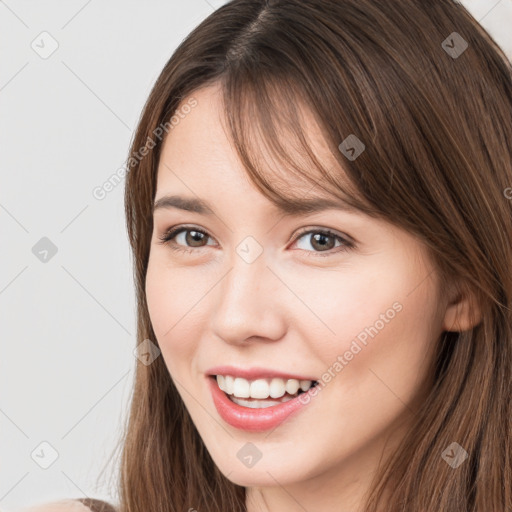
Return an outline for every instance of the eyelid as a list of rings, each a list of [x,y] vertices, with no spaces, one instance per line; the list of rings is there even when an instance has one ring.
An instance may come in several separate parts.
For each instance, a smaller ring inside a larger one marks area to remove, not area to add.
[[[179,224],[165,229],[162,234],[160,238],[166,237],[171,234],[177,235],[180,231],[195,231],[200,232],[204,234],[213,239],[214,237],[209,234],[208,231],[195,225]]]
[[[300,230],[292,235],[289,241],[294,240],[303,235],[312,232],[321,232],[328,233],[334,236],[341,238],[345,243],[355,245],[355,240],[348,235],[337,230],[323,226],[311,226],[299,229]]]
[[[334,257],[340,253],[346,253],[347,251],[355,249],[356,245],[350,236],[340,233],[336,230],[329,228],[317,226],[313,226],[311,227],[307,227],[300,230],[292,236],[293,243],[297,243],[304,235],[314,233],[320,233],[327,234],[340,240],[342,245],[326,251],[304,251],[307,257]]]

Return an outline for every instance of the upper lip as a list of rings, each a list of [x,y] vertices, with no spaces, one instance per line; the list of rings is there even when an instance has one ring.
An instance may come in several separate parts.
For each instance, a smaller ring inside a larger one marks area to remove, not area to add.
[[[235,377],[240,377],[249,380],[255,380],[261,378],[281,378],[285,380],[291,379],[302,380],[317,381],[315,377],[293,374],[284,372],[277,370],[258,367],[244,368],[226,365],[218,366],[208,369],[206,373],[209,375],[229,375]]]

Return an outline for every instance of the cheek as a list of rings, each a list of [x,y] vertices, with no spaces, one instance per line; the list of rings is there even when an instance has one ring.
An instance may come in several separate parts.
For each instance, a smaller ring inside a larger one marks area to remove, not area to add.
[[[199,336],[190,330],[199,323],[190,321],[190,315],[196,316],[198,312],[197,303],[199,299],[195,296],[200,292],[194,287],[189,285],[185,278],[186,273],[173,271],[157,261],[150,259],[147,272],[145,285],[147,305],[152,327],[159,343],[164,358],[171,374],[175,373],[181,361],[191,361],[195,348],[194,340],[198,340]]]
[[[427,361],[432,355],[439,322],[434,277],[425,278],[429,273],[428,268],[420,264],[413,266],[409,262],[416,259],[401,260],[395,253],[393,258],[382,259],[379,264],[357,269],[345,269],[341,272],[318,275],[312,287],[312,280],[295,276],[296,292],[310,308],[310,314],[302,307],[300,315],[294,315],[299,322],[298,330],[306,334],[310,344],[310,351],[323,361],[326,370],[323,379],[329,382],[336,380],[338,385],[357,391],[357,395],[367,396],[375,390],[394,397],[386,386],[404,393],[404,399],[412,395],[426,375]],[[343,373],[343,378],[335,379]]]
[[[325,409],[330,411],[339,420],[335,425],[326,427],[320,417],[315,427],[320,430],[326,428],[330,431],[326,436],[339,437],[339,432],[345,433],[338,451],[326,446],[323,456],[334,463],[342,450],[350,451],[371,442],[392,424],[409,417],[408,412],[415,408],[411,404],[422,397],[427,373],[427,361],[431,358],[434,345],[432,323],[436,321],[436,301],[432,294],[432,282],[428,279],[412,292],[409,280],[396,270],[388,275],[389,279],[379,281],[366,274],[358,279],[343,279],[344,289],[327,288],[331,297],[337,297],[336,301],[316,300],[319,308],[314,311],[336,333],[320,338],[316,335],[310,338],[310,351],[322,360],[325,371],[320,378]],[[418,280],[411,275],[411,282]]]
[[[145,283],[145,287],[147,306],[153,329],[158,339],[163,338],[165,333],[171,326],[169,313],[173,311],[172,294],[167,282],[168,281],[162,273],[160,266],[150,258],[147,271]]]
[[[311,273],[303,272],[290,273],[284,280],[289,283],[293,283],[294,294],[302,300],[293,301],[294,318],[300,322],[299,331],[308,333],[308,339],[315,341],[315,352],[321,351],[322,358],[326,363],[349,349],[356,338],[361,346],[371,338],[371,332],[389,330],[388,325],[402,314],[403,290],[407,285],[401,282],[402,277],[393,266],[389,268],[380,262],[377,266],[374,261],[368,261],[366,265],[356,268],[350,267],[322,272]]]
[[[397,413],[424,391],[423,387],[428,377],[428,364],[432,358],[436,340],[432,325],[436,320],[435,302],[431,300],[425,288],[407,296],[404,290],[398,290],[368,304],[363,315],[353,311],[352,321],[347,317],[350,327],[340,344],[337,354],[343,354],[338,368],[340,377],[338,384],[342,386],[347,396],[351,396],[361,403],[372,404],[368,409],[384,418],[393,416],[393,411]],[[343,330],[343,325],[339,324],[339,328]]]

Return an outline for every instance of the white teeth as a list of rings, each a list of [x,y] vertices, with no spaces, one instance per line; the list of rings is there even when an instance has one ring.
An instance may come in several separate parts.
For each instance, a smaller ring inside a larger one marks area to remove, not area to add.
[[[217,375],[216,377],[219,388],[229,395],[233,395],[239,398],[247,398],[266,399],[270,397],[276,399],[283,397],[287,393],[294,396],[299,390],[306,391],[311,387],[313,381],[292,379],[285,380],[281,378],[265,379],[258,379],[253,381],[249,381],[243,378],[226,375]]]
[[[230,398],[236,404],[250,408],[265,408],[280,404],[293,399],[294,398],[290,396],[286,396],[279,400],[263,400],[265,401],[257,400],[245,400],[241,398],[237,398],[231,395]]]
[[[306,391],[311,387],[312,383],[312,381],[305,380],[301,380],[300,383],[301,390],[305,392]]]
[[[269,388],[269,393],[270,397],[274,398],[278,398],[283,396],[285,393],[285,382],[283,379],[279,378],[274,378],[273,380],[272,378]]]
[[[269,389],[270,387],[266,379],[260,379],[253,381],[250,385],[250,397],[255,398],[261,399],[265,399],[269,397]]]
[[[249,398],[250,396],[250,382],[245,379],[236,377],[234,381],[233,390],[233,394],[238,397],[243,398]]]
[[[300,386],[300,382],[295,379],[291,379],[286,382],[286,392],[292,395],[296,393],[298,390]]]
[[[225,377],[222,375],[217,375],[216,377],[218,385],[221,390],[226,391],[225,384]]]

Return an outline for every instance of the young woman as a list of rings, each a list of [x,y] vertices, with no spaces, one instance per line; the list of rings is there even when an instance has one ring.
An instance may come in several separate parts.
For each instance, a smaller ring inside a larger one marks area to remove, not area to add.
[[[512,67],[506,56],[463,6],[451,0],[374,1],[370,0],[233,0],[209,16],[183,41],[163,70],[150,94],[133,141],[126,180],[127,225],[134,257],[138,304],[138,339],[147,358],[138,363],[132,407],[122,444],[119,512],[230,511],[455,512],[504,512],[512,510]]]

